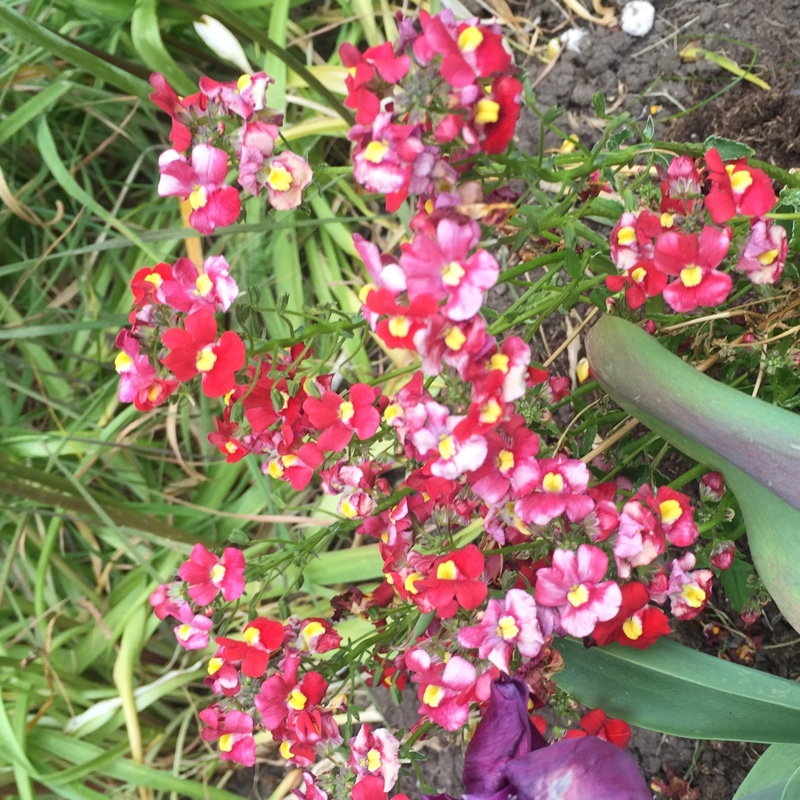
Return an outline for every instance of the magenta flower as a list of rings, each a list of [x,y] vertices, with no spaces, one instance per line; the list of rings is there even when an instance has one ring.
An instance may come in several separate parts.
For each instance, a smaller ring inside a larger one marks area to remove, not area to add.
[[[160,177],[158,189],[159,196],[178,196],[189,201],[192,209],[189,218],[190,225],[201,233],[210,234],[218,227],[227,226],[235,222],[240,212],[240,200],[238,190],[225,184],[228,169],[226,152],[210,145],[201,144],[194,147],[191,153],[191,165],[185,156],[172,149],[164,152],[159,158]]]
[[[519,496],[531,491],[537,486],[540,480],[540,467],[536,456],[539,450],[538,436],[524,426],[520,426],[514,432],[509,443],[497,432],[491,431],[486,434],[488,453],[483,465],[469,476],[472,491],[488,504],[497,505],[511,494]]]
[[[199,717],[209,726],[201,731],[201,736],[205,742],[219,741],[220,758],[247,766],[253,766],[255,762],[255,741],[252,733],[253,729],[253,720],[247,713],[237,710],[232,710],[223,714],[216,704],[200,712]]]
[[[224,256],[210,256],[205,260],[202,269],[198,269],[189,258],[181,258],[173,265],[171,278],[164,280],[159,288],[166,304],[178,311],[190,313],[203,309],[213,312],[229,310],[238,293],[238,286],[230,274],[230,267]]]
[[[245,587],[244,571],[245,567],[245,559],[241,551],[235,548],[225,548],[221,559],[199,543],[194,546],[189,560],[183,563],[179,570],[179,576],[189,584],[189,596],[200,606],[209,605],[220,592],[227,603],[237,599],[243,594]]]
[[[477,648],[479,657],[488,660],[505,673],[510,673],[510,661],[515,647],[525,659],[535,658],[541,651],[544,641],[537,617],[537,607],[533,596],[520,589],[510,589],[505,598],[499,600],[490,600],[479,624],[471,627],[461,628],[458,633],[458,642],[462,647]]]
[[[417,235],[401,256],[400,263],[406,275],[408,294],[411,300],[420,295],[428,295],[438,300],[447,299],[442,311],[450,320],[463,321],[477,314],[483,302],[484,293],[496,283],[499,273],[499,267],[494,257],[485,250],[479,250],[471,256],[467,257],[480,235],[476,224],[462,225],[449,219],[444,219],[438,223],[436,240],[424,235]]]
[[[593,545],[583,544],[576,551],[556,549],[553,555],[553,567],[539,569],[536,576],[535,599],[540,605],[558,608],[561,625],[566,632],[577,637],[589,636],[598,622],[608,620],[615,616],[620,608],[622,597],[620,588],[613,580],[603,581],[608,565],[608,557],[603,551]]]

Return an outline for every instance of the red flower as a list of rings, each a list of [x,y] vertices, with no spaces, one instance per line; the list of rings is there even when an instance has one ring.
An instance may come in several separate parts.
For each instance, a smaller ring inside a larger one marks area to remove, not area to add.
[[[664,612],[657,608],[648,605],[650,596],[645,586],[637,581],[621,585],[622,601],[618,613],[608,621],[598,623],[591,634],[597,645],[604,646],[613,642],[643,650],[651,646],[657,639],[670,633],[668,618]]]
[[[477,100],[475,122],[484,125],[484,134],[480,148],[487,154],[498,154],[504,152],[514,134],[515,127],[520,115],[520,98],[522,94],[522,84],[515,78],[508,76],[501,76],[494,81],[487,96]]]
[[[321,398],[307,397],[302,408],[307,415],[311,426],[322,432],[317,444],[322,452],[341,451],[348,445],[354,433],[363,441],[374,435],[380,424],[380,414],[373,404],[380,391],[365,384],[355,384],[350,388],[348,401],[331,391],[325,391]]]
[[[473,543],[460,550],[455,550],[434,560],[430,573],[425,579],[416,582],[415,587],[421,596],[414,598],[422,608],[435,609],[441,618],[449,618],[454,616],[459,607],[469,610],[477,608],[487,596],[487,587],[482,577],[484,566],[484,556]]]
[[[667,275],[663,272],[654,268],[652,260],[642,260],[635,266],[631,268],[623,275],[608,275],[605,280],[607,288],[613,292],[617,292],[625,288],[625,299],[628,306],[634,311],[645,303],[647,298],[659,296],[667,284]]]
[[[564,739],[582,738],[588,735],[597,737],[611,743],[624,750],[631,738],[631,730],[629,725],[622,720],[609,718],[600,708],[589,711],[584,715],[579,723],[581,730],[571,730],[566,733]]]
[[[190,380],[200,373],[202,377],[202,391],[209,397],[221,397],[236,386],[234,373],[243,367],[245,362],[245,348],[241,339],[236,333],[226,332],[216,341],[217,325],[212,313],[205,309],[185,317],[184,329],[171,328],[163,333],[163,343],[171,352],[161,361],[182,382]]]
[[[712,148],[706,153],[705,158],[710,174],[711,188],[706,199],[706,205],[714,222],[720,224],[732,218],[737,214],[754,217],[761,217],[773,208],[777,200],[769,178],[763,171],[748,166],[745,158],[726,165],[722,160],[717,150]]]
[[[242,661],[241,670],[246,676],[255,678],[260,677],[264,674],[271,654],[283,644],[285,633],[283,625],[277,621],[264,618],[258,618],[247,625],[244,629],[244,640],[237,640],[225,637],[217,637],[216,642],[219,648],[215,657],[225,662]]]

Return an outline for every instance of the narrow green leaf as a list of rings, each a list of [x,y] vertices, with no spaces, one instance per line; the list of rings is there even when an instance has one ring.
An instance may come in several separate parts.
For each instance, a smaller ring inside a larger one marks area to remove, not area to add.
[[[131,21],[131,37],[135,48],[147,67],[154,71],[162,73],[179,94],[188,95],[197,90],[195,85],[173,59],[162,41],[157,10],[157,0],[138,0]]]
[[[66,168],[58,153],[55,143],[46,121],[43,117],[38,127],[36,138],[40,153],[52,176],[67,193],[67,194],[86,206],[97,216],[119,232],[142,250],[153,263],[159,262],[159,255],[154,251],[138,236],[123,223],[117,219],[115,215],[102,206],[77,183]],[[3,13],[2,5],[0,6],[0,21]]]
[[[136,77],[117,66],[84,49],[78,45],[19,13],[5,4],[0,4],[0,23],[19,39],[39,46],[52,55],[62,58],[86,71],[95,77],[143,100],[148,100],[152,90],[147,82]]]
[[[800,739],[800,684],[703,654],[666,639],[660,640],[644,651],[618,646],[584,648],[582,643],[567,639],[557,644],[566,666],[555,678],[558,685],[588,706],[602,708],[606,713],[641,727],[687,738],[780,743],[797,743]]]
[[[267,88],[267,99],[270,106],[280,109],[285,109],[286,105],[287,66],[285,61],[277,50],[267,52],[265,64],[265,70],[275,81]],[[271,41],[278,47],[285,51],[290,4],[289,0],[275,0],[272,4],[270,11],[268,34]]]
[[[29,99],[0,123],[0,144],[2,144],[27,125],[40,114],[47,110],[59,100],[73,85],[62,73],[52,83]]]

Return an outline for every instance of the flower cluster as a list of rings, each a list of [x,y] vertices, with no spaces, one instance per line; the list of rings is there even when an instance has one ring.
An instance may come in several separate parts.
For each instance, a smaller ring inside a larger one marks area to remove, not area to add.
[[[747,164],[745,158],[725,165],[715,148],[705,154],[703,167],[687,156],[677,157],[669,164],[660,187],[661,196],[659,213],[646,208],[623,214],[611,233],[611,258],[622,274],[607,277],[606,284],[614,293],[624,289],[627,305],[633,309],[641,307],[647,299],[661,295],[673,310],[680,313],[721,304],[728,298],[733,285],[732,275],[720,268],[731,252],[739,252],[734,268],[743,273],[755,284],[775,284],[785,265],[788,245],[786,229],[764,217],[776,205],[776,197],[768,176],[762,171]]]
[[[178,196],[190,204],[189,224],[203,234],[213,233],[216,228],[230,225],[238,218],[241,208],[239,190],[226,184],[231,160],[237,168],[237,180],[242,189],[256,197],[265,188],[270,206],[281,211],[300,205],[302,190],[311,182],[312,170],[304,159],[291,151],[275,152],[283,115],[266,106],[266,91],[272,79],[262,72],[251,75],[244,74],[235,82],[221,83],[204,76],[200,79],[198,92],[188,97],[180,98],[161,73],[152,74],[150,81],[155,91],[150,98],[173,119],[170,140],[174,146],[160,155],[158,192],[163,197]]]
[[[445,185],[453,186],[477,153],[498,154],[507,149],[520,114],[521,84],[498,25],[475,20],[457,21],[449,10],[433,15],[420,11],[418,28],[408,19],[401,20],[401,35],[395,47],[388,43],[359,52],[352,44],[342,44],[339,52],[343,63],[348,69],[346,106],[356,110],[356,123],[347,136],[355,145],[353,155],[355,182],[372,192],[385,194],[388,211],[394,211],[410,195],[420,197],[422,204]]]
[[[307,343],[248,359],[242,337],[219,329],[216,315],[228,312],[240,291],[223,256],[211,256],[201,267],[186,259],[143,268],[133,277],[130,327],[117,336],[120,399],[146,411],[193,387],[222,403],[208,440],[228,462],[257,457],[263,474],[300,492],[310,485],[335,498],[344,526],[377,543],[384,580],[367,594],[355,587],[332,599],[334,616],[278,620],[252,615],[235,636],[217,636],[205,683],[217,700],[201,712],[203,740],[217,742],[223,759],[249,765],[256,761],[254,732],[269,730],[286,762],[305,768],[343,745],[348,751],[328,777],[304,772],[302,799],[386,800],[398,777],[401,744],[391,732],[364,724],[346,745],[335,714],[345,709],[346,696],[331,688],[338,676],[317,656],[343,646],[334,624],[346,612],[370,621],[382,635],[398,620],[410,622],[402,643],[378,635],[379,645],[361,661],[374,684],[416,688],[420,717],[452,732],[466,727],[475,711],[485,711],[468,753],[465,781],[469,797],[514,792],[533,775],[575,781],[578,761],[595,757],[623,770],[634,797],[642,796],[638,777],[612,745],[624,746],[629,735],[626,724],[594,709],[565,740],[549,745],[532,727],[528,709],[544,706],[553,694],[552,676],[561,667],[557,638],[572,634],[589,646],[620,645],[643,649],[670,632],[668,615],[692,620],[709,601],[713,573],[693,551],[699,534],[689,496],[668,487],[636,486],[536,434],[529,421],[569,394],[569,380],[534,366],[530,346],[521,336],[495,336],[480,311],[501,273],[478,221],[486,208],[483,185],[460,179],[467,166],[508,147],[518,117],[521,88],[497,25],[421,12],[418,26],[402,20],[400,42],[359,51],[345,44],[339,53],[349,70],[347,106],[358,110],[352,132],[355,181],[386,196],[390,211],[412,195],[418,199],[411,239],[389,254],[357,234],[353,244],[371,280],[360,292],[364,320],[376,344],[419,365],[404,385],[383,390],[372,379],[350,383],[320,367]],[[727,223],[736,215],[753,217],[738,267],[758,283],[777,278],[785,258],[785,235],[763,217],[776,200],[764,175],[741,162],[726,167],[712,150],[707,157],[707,187],[694,161],[676,158],[665,175],[660,215],[648,209],[623,215],[612,234],[611,257],[624,274],[607,280],[634,308],[658,293],[678,312],[723,301],[731,289],[731,277],[718,269],[736,237]],[[180,99],[161,76],[153,76],[154,101],[173,118],[172,149],[160,158],[160,193],[189,199],[192,225],[207,234],[239,214],[239,192],[226,184],[230,156],[236,161],[240,186],[256,196],[264,188],[274,209],[294,208],[312,175],[307,163],[289,151],[274,155],[280,117],[265,106],[267,76],[260,73],[226,85],[203,77],[198,95]],[[240,600],[245,590],[245,557],[233,547],[216,556],[198,543],[172,583],[159,587],[150,599],[158,618],[175,617],[177,644],[190,651],[209,647],[214,607]],[[502,735],[506,755],[482,776],[470,771],[497,753],[491,742],[508,712],[515,724]],[[731,542],[710,542],[710,562],[717,569],[729,568],[734,554]],[[719,476],[706,476],[702,497],[718,500],[724,490]]]

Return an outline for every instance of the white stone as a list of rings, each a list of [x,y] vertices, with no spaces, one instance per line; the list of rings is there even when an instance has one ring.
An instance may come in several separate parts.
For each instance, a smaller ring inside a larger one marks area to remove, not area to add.
[[[588,35],[588,30],[579,28],[572,28],[561,34],[559,38],[560,42],[564,45],[567,50],[578,53],[580,52],[581,43]]]
[[[655,9],[652,3],[647,0],[630,0],[624,7],[621,13],[620,22],[622,30],[629,35],[639,37],[645,36],[653,27],[655,15]]]

